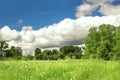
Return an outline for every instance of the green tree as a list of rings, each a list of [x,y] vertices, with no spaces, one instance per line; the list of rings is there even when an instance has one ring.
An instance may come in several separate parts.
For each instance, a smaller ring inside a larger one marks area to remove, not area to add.
[[[112,59],[113,55],[113,48],[115,44],[114,37],[116,33],[116,29],[115,26],[111,25],[107,25],[103,24],[104,25],[99,26],[99,31],[100,37],[99,35],[100,39],[100,45],[98,49],[98,50],[100,57],[106,60],[108,60]]]
[[[78,59],[82,59],[80,58],[84,55],[82,54],[83,52],[81,48],[81,47],[76,46],[74,47],[75,51],[74,49],[75,58]]]
[[[86,39],[85,40],[85,44],[86,48],[85,49],[85,53],[84,57],[87,58],[97,58],[102,59],[109,60],[113,58],[113,48],[115,44],[114,37],[116,33],[116,27],[112,25],[102,24],[104,25],[100,25],[99,28],[96,27],[92,27],[89,31],[89,33]]]
[[[40,48],[36,48],[35,51],[35,56],[38,56],[36,55],[41,54],[41,49]]]
[[[35,51],[35,56],[37,60],[43,59],[42,58],[42,53],[40,48],[36,48]]]
[[[89,29],[89,33],[85,40],[85,47],[86,45],[85,51],[84,58],[91,58],[89,57],[94,58],[98,58],[97,51],[98,46],[99,48],[100,40],[98,32],[98,28],[97,27],[93,27]]]
[[[80,47],[74,46],[65,46],[61,48],[60,47],[60,52],[64,54],[61,54],[65,57],[66,56],[71,58],[75,57],[76,59],[80,59],[82,56],[82,51]]]
[[[6,50],[6,58],[13,58],[14,56],[14,55],[10,50]]]
[[[22,57],[22,49],[19,47],[11,46],[11,47],[8,51],[7,49],[6,57],[13,57],[15,59],[21,59]]]
[[[7,48],[8,48],[8,44],[4,41],[0,41],[0,59],[3,59],[5,57]]]
[[[47,60],[48,58],[49,53],[50,55],[50,51],[48,50],[44,50],[42,53],[41,50],[42,49],[36,48],[35,52],[35,56],[37,60]]]
[[[57,60],[58,58],[58,51],[56,49],[52,49],[54,50],[51,50],[49,55],[48,56],[50,60]]]
[[[113,56],[115,60],[120,60],[120,25],[117,29],[116,34],[114,38],[115,45],[113,49],[113,54],[114,52]]]

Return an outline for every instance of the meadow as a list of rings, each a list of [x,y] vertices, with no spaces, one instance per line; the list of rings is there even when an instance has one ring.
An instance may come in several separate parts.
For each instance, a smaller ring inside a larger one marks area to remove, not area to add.
[[[112,61],[94,60],[65,60],[49,61],[36,61],[32,60],[34,61],[0,61],[0,80],[120,80],[120,62],[118,61]]]

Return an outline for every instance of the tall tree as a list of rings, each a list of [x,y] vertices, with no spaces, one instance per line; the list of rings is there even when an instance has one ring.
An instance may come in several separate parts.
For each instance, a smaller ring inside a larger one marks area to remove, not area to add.
[[[114,39],[115,45],[113,49],[113,52],[114,54],[113,53],[114,57],[115,60],[120,60],[120,25],[117,29],[116,35],[115,35]]]
[[[5,52],[8,47],[8,44],[4,41],[0,41],[0,58],[1,60],[4,56],[5,58],[6,53],[7,52]]]
[[[97,50],[97,49],[99,46],[100,41],[99,43],[100,40],[98,32],[98,28],[97,27],[93,27],[89,29],[89,33],[85,40],[85,47],[86,45],[85,51],[84,58],[88,58],[92,57],[93,58],[97,58],[98,57]]]
[[[102,24],[104,25],[100,25],[99,28],[96,28],[94,27],[89,30],[89,33],[85,41],[86,48],[85,49],[85,57],[87,56],[88,59],[92,54],[93,59],[94,58],[101,58],[107,60],[111,59],[113,56],[113,48],[115,44],[114,37],[116,33],[116,27],[112,25]]]
[[[35,51],[35,56],[38,56],[36,55],[41,54],[41,49],[40,48],[36,48]]]
[[[111,25],[106,25],[104,24],[99,27],[100,41],[99,51],[100,57],[106,59],[104,60],[108,60],[112,58],[113,56],[112,51],[113,53],[113,48],[115,44],[114,37],[116,33],[116,29],[115,26]]]

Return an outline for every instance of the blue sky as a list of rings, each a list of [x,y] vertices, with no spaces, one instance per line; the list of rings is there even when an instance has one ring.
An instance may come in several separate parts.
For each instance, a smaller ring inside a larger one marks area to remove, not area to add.
[[[82,0],[0,0],[0,28],[1,28],[6,25],[7,25],[12,29],[22,30],[21,29],[22,27],[26,25],[34,26],[33,27],[33,29],[38,29],[45,26],[55,23],[57,23],[65,18],[70,18],[75,19],[76,6],[79,6],[82,2]],[[22,20],[24,21],[19,24],[16,23],[20,20]]]
[[[66,18],[76,19],[74,18],[76,18],[75,13],[76,11],[76,7],[84,3],[82,2],[86,0],[0,0],[0,28],[1,28],[6,25],[7,25],[12,29],[22,30],[20,29],[24,26],[28,26],[29,25],[33,27],[33,29],[38,29],[42,27],[50,25],[54,23],[57,23],[61,21]],[[97,16],[95,15],[102,16],[98,11],[97,13],[97,10],[92,13],[92,16]],[[120,0],[114,0],[113,5],[120,5]],[[20,20],[21,22],[18,25],[18,23]]]

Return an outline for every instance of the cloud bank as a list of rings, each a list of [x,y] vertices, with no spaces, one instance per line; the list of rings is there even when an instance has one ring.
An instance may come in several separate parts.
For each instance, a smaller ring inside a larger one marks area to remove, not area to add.
[[[77,19],[73,19],[67,18],[63,20],[58,23],[53,24],[48,26],[46,26],[38,30],[34,30],[33,31],[32,26],[23,26],[22,30],[20,31],[13,30],[8,27],[10,26],[5,26],[1,29],[0,30],[0,40],[4,40],[7,41],[12,47],[12,45],[22,47],[23,51],[23,53],[27,54],[32,53],[30,54],[34,53],[34,49],[36,48],[40,48],[44,49],[46,48],[50,48],[55,47],[53,48],[58,48],[62,46],[69,45],[79,45],[83,43],[83,41],[86,37],[88,33],[89,28],[92,27],[96,27],[102,24],[109,24],[113,25],[118,26],[120,25],[120,6],[118,5],[112,5],[112,2],[116,1],[114,0],[85,0],[82,5],[78,6],[77,9],[76,15]],[[101,16],[94,16],[96,17],[89,16],[96,10],[105,16],[99,17]],[[19,21],[20,24],[23,21]]]
[[[120,17],[119,15],[117,16],[108,16],[98,17],[100,16],[92,17],[82,17],[78,19],[65,19],[62,21],[56,24],[53,24],[46,27],[42,28],[38,30],[34,30],[33,31],[32,26],[24,26],[22,30],[21,31],[11,30],[8,26],[4,26],[0,31],[1,40],[5,40],[6,41],[11,45],[18,46],[22,47],[23,50],[33,50],[38,47],[39,48],[46,48],[55,47],[59,47],[67,45],[76,45],[81,44],[87,35],[88,34],[88,30],[90,27],[99,26],[101,24],[109,24],[113,25],[118,26],[120,25]]]

